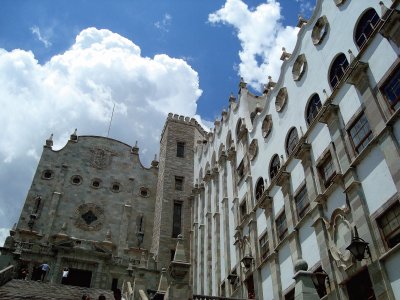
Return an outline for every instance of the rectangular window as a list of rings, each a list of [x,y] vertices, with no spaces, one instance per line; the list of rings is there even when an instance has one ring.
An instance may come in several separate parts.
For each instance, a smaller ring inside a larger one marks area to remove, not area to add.
[[[400,204],[397,200],[396,203],[389,208],[378,220],[378,224],[380,228],[388,247],[392,248],[400,242]]]
[[[242,160],[239,165],[237,169],[238,182],[239,181],[241,181],[244,176],[244,164],[243,160]]]
[[[295,200],[296,208],[299,219],[303,218],[305,214],[309,211],[309,201],[306,187],[304,186],[295,197]]]
[[[172,236],[173,238],[177,238],[179,234],[181,234],[182,213],[182,202],[176,201],[174,202],[173,213],[173,221]]]
[[[244,200],[240,205],[240,220],[243,221],[247,214],[247,207],[246,200]]]
[[[321,164],[319,167],[319,171],[322,177],[325,187],[328,187],[336,173],[335,167],[331,156],[329,155]]]
[[[262,260],[266,259],[269,254],[269,243],[268,236],[267,232],[262,235],[263,236],[259,239],[260,251],[260,255]]]
[[[285,211],[283,211],[276,219],[276,224],[277,234],[280,241],[283,240],[287,233],[287,225]]]
[[[184,157],[185,143],[183,142],[177,142],[177,152],[176,156],[178,157],[182,157],[182,158]]]
[[[175,250],[171,249],[170,252],[170,261],[173,261],[175,256]]]
[[[400,95],[400,68],[399,66],[389,78],[387,82],[381,87],[381,90],[384,96],[390,105],[393,109],[398,109],[400,106],[400,101],[399,103]]]
[[[183,191],[183,189],[184,177],[180,176],[175,176],[175,190],[182,191]]]
[[[349,129],[349,133],[353,142],[354,147],[356,152],[359,153],[367,146],[369,142],[373,137],[372,133],[370,129],[369,124],[365,115],[361,113],[361,115],[354,123]]]

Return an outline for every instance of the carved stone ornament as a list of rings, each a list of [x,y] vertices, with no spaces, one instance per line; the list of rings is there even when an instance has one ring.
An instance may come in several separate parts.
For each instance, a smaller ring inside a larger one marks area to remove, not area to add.
[[[83,230],[90,231],[95,231],[100,230],[104,223],[104,210],[99,206],[92,203],[87,203],[79,206],[76,210],[75,215],[76,215],[75,226]]]
[[[94,148],[90,150],[91,154],[91,161],[90,159],[91,165],[95,168],[100,169],[104,169],[108,167],[110,165],[111,161],[111,157],[115,155],[116,154],[111,151],[103,148]]]
[[[337,208],[333,213],[327,229],[329,234],[329,248],[330,252],[338,267],[346,269],[352,265],[352,259],[351,254],[346,248],[350,243],[353,237],[352,227],[349,221],[346,219],[345,214],[347,214],[347,209]]]

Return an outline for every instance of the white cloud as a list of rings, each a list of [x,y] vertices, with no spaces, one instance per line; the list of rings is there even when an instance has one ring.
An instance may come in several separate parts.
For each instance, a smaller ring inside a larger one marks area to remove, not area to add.
[[[296,2],[298,2],[300,6],[300,14],[307,17],[311,14],[314,9],[314,5],[313,5],[311,0],[296,0]],[[314,2],[315,4],[315,1]]]
[[[9,234],[10,228],[0,228],[0,247],[3,247],[5,240]]]
[[[255,89],[260,90],[262,85],[267,82],[267,77],[270,75],[276,80],[279,75],[281,63],[280,58],[283,46],[290,52],[294,47],[297,37],[298,28],[287,26],[283,26],[281,22],[282,17],[280,3],[274,0],[269,0],[253,9],[250,9],[242,0],[226,0],[224,6],[217,11],[209,15],[208,19],[210,23],[214,24],[219,23],[230,25],[234,27],[242,48],[239,54],[240,59],[239,70],[239,74]]]
[[[161,130],[167,114],[171,112],[194,117],[197,106],[196,102],[201,94],[198,75],[184,60],[170,57],[163,53],[150,58],[142,56],[139,47],[129,40],[111,31],[89,28],[80,32],[71,48],[64,53],[54,56],[47,63],[39,64],[32,52],[20,50],[7,51],[0,48],[0,93],[0,117],[3,125],[0,146],[0,205],[7,217],[0,220],[0,227],[10,226],[15,222],[27,191],[45,140],[50,134],[54,132],[55,149],[63,146],[74,129],[78,128],[78,135],[106,135],[113,106],[115,102],[115,109],[110,137],[120,140],[132,145],[138,140],[141,153],[141,159],[147,167],[158,150]]]
[[[44,36],[41,32],[38,26],[34,26],[30,28],[30,29],[32,33],[37,39],[43,43],[46,48],[50,47],[52,44],[47,36]]]
[[[170,14],[166,13],[165,13],[162,20],[155,22],[154,25],[156,28],[162,31],[169,32],[169,28],[171,24],[172,18]]]

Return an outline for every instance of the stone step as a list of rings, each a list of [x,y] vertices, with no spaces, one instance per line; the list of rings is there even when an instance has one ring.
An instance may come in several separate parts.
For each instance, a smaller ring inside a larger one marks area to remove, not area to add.
[[[56,284],[40,282],[41,281],[21,280],[14,279],[0,287],[0,300],[16,299],[45,300],[51,299],[54,300],[77,300],[81,299],[82,295],[85,294],[89,295],[92,300],[97,300],[100,294],[104,294],[107,300],[114,300],[113,291],[98,289]]]

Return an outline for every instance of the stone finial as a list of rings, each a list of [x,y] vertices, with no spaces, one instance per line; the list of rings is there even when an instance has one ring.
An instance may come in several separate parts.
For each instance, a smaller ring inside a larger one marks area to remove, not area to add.
[[[299,259],[295,261],[294,266],[294,270],[296,274],[299,271],[307,271],[308,269],[308,265],[306,261],[304,259],[300,258]]]
[[[111,231],[109,228],[106,233],[106,237],[105,240],[107,241],[111,241],[112,235],[111,236]]]
[[[328,95],[326,90],[324,88],[323,90],[323,94],[324,94],[326,99],[330,98],[329,97],[329,95]]]
[[[151,161],[151,166],[154,167],[158,167],[159,163],[157,159],[157,155],[156,153],[152,162]]]
[[[355,57],[352,51],[351,50],[350,48],[348,51],[350,58],[350,63],[354,61]]]
[[[288,53],[285,48],[286,47],[282,47],[282,54],[280,58],[280,60],[284,61],[289,59],[291,55],[291,53]]]
[[[235,103],[236,102],[236,98],[233,94],[232,91],[229,98],[229,103]]]
[[[48,139],[46,141],[46,147],[51,148],[53,145],[53,132]]]
[[[308,21],[305,19],[300,15],[298,15],[298,22],[296,26],[299,28],[300,28],[304,25],[307,24]]]
[[[173,261],[178,262],[186,262],[186,257],[183,244],[183,237],[180,233],[177,238],[178,241],[177,242],[175,253]]]
[[[388,10],[389,10],[381,0],[379,3],[379,4],[381,8],[381,17],[383,18]]]
[[[300,129],[301,137],[305,136],[304,135],[304,134],[302,126],[300,126]]]
[[[227,112],[225,107],[224,106],[222,113],[221,112],[222,118],[223,118],[227,116]]]
[[[157,291],[158,294],[165,294],[168,288],[168,282],[166,276],[166,268],[162,268],[161,273],[161,275]]]
[[[147,260],[146,257],[146,253],[143,251],[142,250],[140,261],[139,267],[141,268],[145,268],[147,267],[146,264]]]
[[[247,88],[247,84],[244,80],[243,77],[240,77],[239,88],[243,89]]]
[[[271,90],[276,86],[276,82],[273,81],[271,76],[268,76],[268,82],[266,86],[267,90]]]
[[[10,231],[10,236],[14,236],[16,232],[17,227],[17,223],[14,223],[14,224],[11,230]]]
[[[135,144],[132,148],[131,151],[133,154],[138,154],[139,152],[138,142],[136,139]]]
[[[65,221],[62,225],[61,229],[61,233],[64,233],[65,235],[67,228],[67,224]]]
[[[78,139],[77,133],[77,129],[75,129],[73,133],[70,135],[70,139],[71,141],[75,141],[75,143]]]

